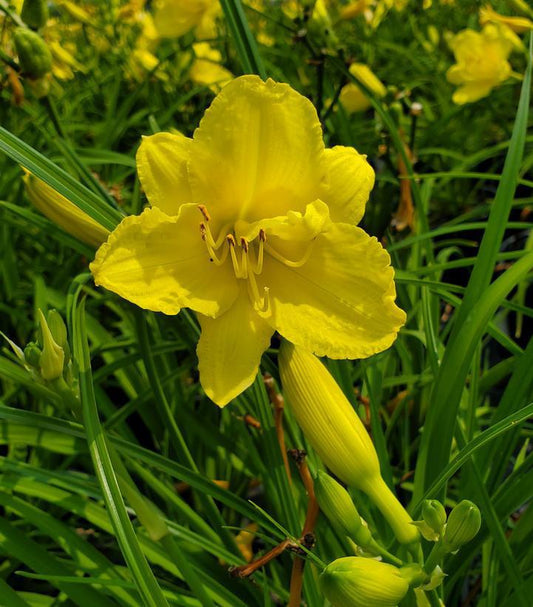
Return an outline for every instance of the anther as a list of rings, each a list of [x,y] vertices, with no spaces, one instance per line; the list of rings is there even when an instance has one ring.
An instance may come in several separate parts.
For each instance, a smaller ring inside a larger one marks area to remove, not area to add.
[[[200,204],[199,203],[198,208],[202,214],[206,221],[210,221],[210,216],[205,205]]]
[[[248,241],[243,237],[241,237],[240,242],[242,248],[245,253],[248,253],[249,247]]]
[[[236,242],[234,237],[232,234],[228,234],[226,237],[227,242],[233,247],[237,246],[236,245]]]
[[[260,242],[266,242],[266,233],[264,229],[262,227],[259,231],[259,238]]]

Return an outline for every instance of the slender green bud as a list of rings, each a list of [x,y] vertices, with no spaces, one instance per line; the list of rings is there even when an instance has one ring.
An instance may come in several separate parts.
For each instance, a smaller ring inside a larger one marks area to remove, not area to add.
[[[47,322],[54,340],[64,351],[66,362],[70,359],[70,348],[67,337],[67,328],[61,316],[57,310],[53,309],[47,313]]]
[[[481,515],[479,509],[475,504],[468,500],[463,500],[453,508],[448,518],[448,522],[443,537],[443,546],[446,552],[453,552],[459,549],[463,545],[467,543],[473,539],[479,531],[481,524]]]
[[[24,349],[24,360],[28,365],[32,367],[39,368],[41,355],[42,354],[41,350],[38,345],[34,342],[29,342]]]
[[[334,527],[338,528],[358,545],[364,547],[370,544],[372,539],[369,529],[363,524],[360,516],[348,492],[337,482],[325,472],[320,471],[315,481],[314,490],[320,508]]]
[[[49,327],[40,308],[38,312],[41,330],[43,347],[40,359],[40,369],[42,378],[46,380],[53,380],[62,377],[64,365],[64,350],[55,341],[50,331]]]
[[[396,607],[408,592],[410,583],[403,574],[402,570],[392,565],[371,559],[360,557],[344,557],[334,561],[325,568],[319,579],[319,584],[322,592],[334,607]]]
[[[437,500],[425,500],[422,506],[422,517],[424,521],[437,535],[441,536],[446,520],[446,512],[443,505]]]
[[[52,55],[44,40],[35,32],[26,28],[18,27],[14,33],[14,38],[15,48],[18,55],[19,62],[22,72],[31,78],[37,79],[42,77],[51,71],[52,63]]]
[[[21,17],[25,24],[34,29],[38,29],[44,26],[49,16],[48,6],[46,0],[24,0],[21,12]]]
[[[280,349],[279,366],[284,392],[292,412],[310,444],[330,470],[345,483],[366,493],[386,518],[400,543],[411,544],[419,540],[419,533],[408,514],[382,479],[376,451],[368,433],[356,412],[332,376],[318,358],[311,353],[284,340]]]

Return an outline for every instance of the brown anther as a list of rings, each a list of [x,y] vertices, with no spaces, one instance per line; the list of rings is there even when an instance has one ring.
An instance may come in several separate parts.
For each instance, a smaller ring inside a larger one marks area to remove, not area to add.
[[[228,234],[226,237],[227,242],[233,247],[237,246],[236,245],[236,242],[234,237],[232,234]]]
[[[243,237],[241,237],[240,242],[241,246],[245,253],[248,253],[249,245],[248,241]]]
[[[210,221],[210,219],[211,219],[206,207],[204,205],[200,204],[199,203],[198,208],[204,217],[206,221]]]
[[[261,228],[259,231],[259,240],[263,242],[266,242],[266,234],[265,230]]]
[[[206,226],[203,222],[201,223],[200,224],[200,230],[202,239],[205,240],[206,238],[206,234],[207,230]]]

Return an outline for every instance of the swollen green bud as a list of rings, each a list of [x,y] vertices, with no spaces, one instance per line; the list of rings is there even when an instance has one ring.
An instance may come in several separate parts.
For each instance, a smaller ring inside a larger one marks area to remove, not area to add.
[[[44,316],[39,309],[39,319],[41,330],[43,347],[42,354],[40,358],[40,365],[41,375],[43,379],[48,380],[56,379],[62,376],[64,365],[64,350],[54,340]]]
[[[344,557],[334,561],[325,568],[319,579],[319,583],[322,593],[331,603],[333,607],[396,607],[408,592],[410,584],[400,569],[392,565],[371,559],[360,557]]]
[[[37,79],[51,71],[52,63],[52,55],[44,40],[37,33],[22,27],[18,27],[14,33],[14,38],[15,48],[18,55],[19,62],[22,72],[31,78]]]
[[[21,18],[31,29],[38,29],[44,26],[49,16],[48,6],[46,0],[24,0],[21,12]]]
[[[29,342],[24,349],[24,360],[29,366],[33,367],[38,368],[40,364],[40,360],[42,352],[38,345],[34,342]]]
[[[357,544],[363,547],[367,546],[372,540],[371,534],[367,527],[363,525],[361,518],[348,492],[337,482],[325,472],[320,471],[314,485],[315,493],[319,506],[333,526],[339,529]]]
[[[475,537],[479,530],[481,525],[481,515],[478,507],[472,502],[467,500],[463,500],[453,508],[449,516],[443,539],[443,546],[446,552],[453,552],[459,549],[463,545],[470,541]]]
[[[434,532],[440,536],[442,533],[444,525],[446,522],[446,512],[443,505],[437,500],[425,500],[422,506],[422,516],[424,521]]]

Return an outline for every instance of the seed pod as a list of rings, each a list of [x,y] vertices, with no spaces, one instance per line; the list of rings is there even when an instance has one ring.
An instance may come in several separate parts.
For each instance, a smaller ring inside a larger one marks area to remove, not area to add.
[[[26,28],[20,27],[14,31],[14,38],[15,48],[18,55],[19,63],[22,72],[30,78],[37,79],[42,77],[51,71],[52,63],[52,58],[51,53],[42,37],[38,34]]]
[[[46,0],[24,0],[21,12],[21,17],[25,24],[32,29],[38,29],[44,26],[49,16],[48,6]]]

